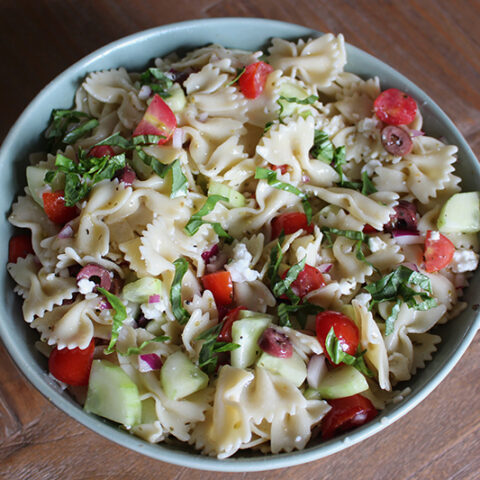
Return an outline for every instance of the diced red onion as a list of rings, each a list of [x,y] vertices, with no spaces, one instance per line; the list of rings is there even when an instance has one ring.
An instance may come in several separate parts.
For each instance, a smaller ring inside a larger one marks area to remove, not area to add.
[[[110,273],[107,269],[102,266],[95,264],[88,264],[82,268],[76,276],[77,284],[80,280],[85,279],[89,280],[93,277],[98,277],[100,280],[100,287],[110,290],[112,283],[112,279]]]
[[[172,147],[178,149],[182,148],[183,143],[184,139],[184,132],[182,128],[176,128],[173,133],[172,138]]]
[[[318,388],[321,381],[328,371],[327,366],[324,355],[313,355],[310,359],[307,368],[307,381],[310,387],[314,388]]]
[[[73,237],[73,233],[74,233],[72,226],[68,223],[63,226],[63,227],[57,235],[58,238],[63,239],[69,238]]]
[[[152,93],[152,92],[151,88],[147,85],[143,85],[140,89],[138,95],[139,98],[143,100],[145,100],[149,98]]]
[[[408,268],[413,271],[418,272],[419,272],[418,266],[416,264],[409,262],[405,262],[400,265],[402,265]]]
[[[150,354],[143,354],[139,355],[138,359],[139,365],[139,372],[146,372],[156,370],[161,370],[163,363],[159,355],[153,353]]]
[[[150,295],[148,301],[149,304],[155,303],[159,303],[160,301],[160,295],[158,294],[153,294],[155,295]]]
[[[109,302],[105,299],[102,299],[99,303],[97,308],[101,310],[110,309],[112,309],[112,307]]]
[[[131,186],[136,179],[136,175],[134,170],[128,166],[125,166],[125,167],[118,171],[116,175],[120,182],[124,183],[125,186]]]
[[[397,245],[404,245],[423,244],[425,239],[416,232],[405,230],[393,230],[391,235],[395,238]]]
[[[333,263],[326,263],[318,266],[317,269],[322,273],[328,273],[331,269],[333,267]]]
[[[218,254],[219,250],[219,246],[218,244],[214,244],[210,249],[202,253],[201,256],[205,263],[206,264],[208,264],[212,258],[213,257],[214,257]]]
[[[305,183],[309,183],[311,179],[310,178],[310,177],[304,174],[302,176],[302,182]]]

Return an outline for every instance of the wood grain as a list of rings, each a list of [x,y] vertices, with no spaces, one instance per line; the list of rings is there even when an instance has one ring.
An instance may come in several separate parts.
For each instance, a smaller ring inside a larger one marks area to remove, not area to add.
[[[146,28],[187,19],[232,16],[262,17],[297,23],[326,32],[344,33],[347,41],[369,52],[393,66],[430,94],[457,125],[478,156],[480,151],[480,2],[475,0],[380,0],[321,1],[293,0],[177,0],[173,2],[149,0],[99,0],[95,1],[55,0],[17,0],[0,2],[0,41],[2,56],[2,74],[0,78],[0,138],[4,137],[18,115],[41,88],[72,63],[104,44]],[[407,415],[375,436],[344,451],[313,463],[276,471],[245,474],[219,474],[178,467],[153,460],[116,445],[81,426],[53,406],[21,376],[2,346],[0,353],[0,479],[30,480],[73,479],[78,480],[187,479],[254,478],[258,479],[335,480],[455,480],[480,478],[480,337],[478,333],[470,348],[444,382],[423,402]]]

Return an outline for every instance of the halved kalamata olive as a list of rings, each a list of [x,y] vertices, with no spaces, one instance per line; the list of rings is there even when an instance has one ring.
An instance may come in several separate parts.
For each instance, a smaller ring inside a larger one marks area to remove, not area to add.
[[[410,202],[404,200],[400,200],[398,204],[394,207],[395,213],[391,215],[389,223],[384,225],[384,231],[388,232],[392,232],[394,230],[407,230],[413,232],[418,232],[417,227],[417,223],[416,208],[414,204]]]
[[[411,152],[413,145],[413,143],[408,132],[402,128],[397,126],[389,125],[384,127],[381,133],[381,140],[385,150],[393,155],[398,156],[404,156]]]
[[[85,279],[93,281],[97,278],[99,279],[99,286],[109,291],[111,287],[112,283],[112,279],[109,271],[105,268],[99,265],[95,264],[88,264],[82,268],[76,276],[77,284],[80,280]]]
[[[119,170],[116,175],[120,182],[124,183],[125,186],[131,186],[135,180],[136,179],[136,175],[134,170],[127,166],[125,166],[125,167]]]
[[[259,347],[265,352],[270,355],[281,358],[290,358],[293,354],[293,346],[289,338],[283,333],[279,332],[272,328],[267,328],[263,333],[260,338],[258,342]]]

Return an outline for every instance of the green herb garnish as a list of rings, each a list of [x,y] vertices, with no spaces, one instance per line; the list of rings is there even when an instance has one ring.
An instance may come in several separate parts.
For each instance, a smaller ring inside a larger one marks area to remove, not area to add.
[[[277,314],[279,318],[279,325],[291,327],[292,325],[290,318],[290,315],[295,315],[295,319],[299,324],[301,328],[305,328],[308,315],[315,315],[320,312],[324,310],[324,308],[320,306],[307,302],[296,304],[279,303],[277,310]]]
[[[171,96],[169,90],[173,85],[172,79],[167,76],[161,69],[157,68],[150,68],[143,72],[140,77],[140,81],[141,85],[145,85],[149,87],[155,93],[159,94],[163,98],[167,98]]]
[[[333,144],[330,140],[327,133],[323,131],[319,130],[315,130],[314,135],[314,142],[313,146],[310,151],[311,155],[318,160],[322,161],[329,164],[333,161],[334,156],[335,148]]]
[[[307,97],[303,99],[302,99],[295,97],[290,97],[280,96],[278,101],[277,99],[277,103],[280,107],[279,116],[281,118],[284,112],[285,108],[284,104],[281,102],[284,101],[290,103],[295,103],[305,105],[310,105],[317,101],[318,97],[314,95],[311,95]]]
[[[170,336],[158,336],[154,338],[153,339],[142,342],[140,346],[138,347],[130,347],[128,348],[126,353],[117,352],[119,353],[123,356],[128,356],[136,354],[140,354],[143,349],[149,344],[153,343],[157,343],[164,342],[170,340]]]
[[[110,354],[114,351],[114,347],[118,339],[119,333],[124,321],[127,317],[126,309],[124,305],[120,299],[116,296],[105,289],[101,287],[96,287],[97,291],[103,295],[107,300],[111,306],[114,311],[112,327],[111,336],[110,342],[108,346],[104,351],[105,354]]]
[[[188,263],[186,259],[181,257],[176,260],[173,263],[175,267],[175,272],[174,277],[170,291],[170,299],[173,313],[177,321],[182,325],[186,324],[191,315],[187,311],[182,304],[181,294],[182,280],[184,276],[188,270]]]
[[[364,195],[369,195],[373,193],[377,192],[377,190],[374,184],[370,178],[369,178],[367,173],[365,170],[362,174],[362,184],[361,193]]]

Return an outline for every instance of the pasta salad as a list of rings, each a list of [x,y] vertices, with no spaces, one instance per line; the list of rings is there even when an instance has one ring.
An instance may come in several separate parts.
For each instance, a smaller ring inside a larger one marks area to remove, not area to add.
[[[441,338],[430,329],[458,315],[467,305],[460,300],[470,274],[478,266],[479,192],[461,192],[460,179],[454,174],[457,149],[422,131],[422,115],[414,98],[395,88],[382,90],[378,78],[364,79],[345,71],[346,57],[343,36],[329,34],[305,41],[274,39],[266,52],[249,52],[212,45],[158,59],[142,73],[127,72],[124,68],[89,73],[76,92],[72,109],[54,109],[45,135],[49,151],[31,156],[25,191],[13,204],[9,222],[24,231],[10,238],[8,270],[23,301],[23,319],[41,334],[38,348],[47,356],[50,375],[72,393],[85,410],[118,423],[133,434],[153,443],[175,440],[189,443],[204,454],[226,458],[245,448],[274,454],[304,448],[313,436],[327,439],[372,420],[387,404],[401,400],[409,391],[403,384],[430,360]]]

